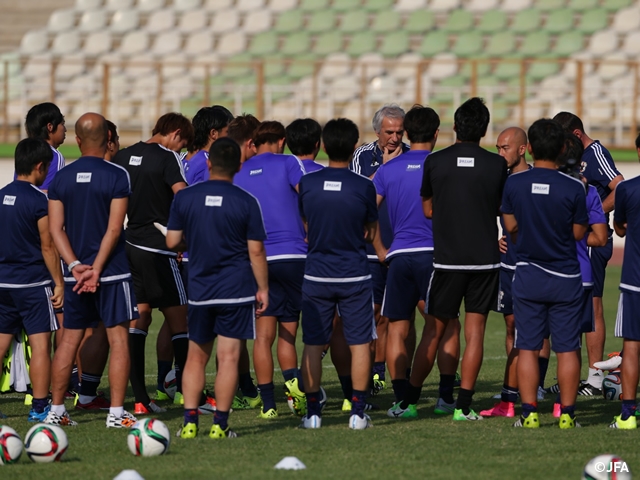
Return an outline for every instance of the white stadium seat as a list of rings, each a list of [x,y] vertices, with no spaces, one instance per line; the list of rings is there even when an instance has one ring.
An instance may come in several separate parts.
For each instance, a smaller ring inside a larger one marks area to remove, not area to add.
[[[604,80],[607,81],[623,75],[628,71],[629,67],[626,63],[606,63],[606,61],[618,61],[622,62],[627,60],[627,55],[623,52],[614,52],[603,58],[604,62],[600,64],[597,70],[597,74]],[[639,50],[640,46],[638,46]]]
[[[204,9],[211,11],[222,11],[226,10],[230,8],[232,4],[232,0],[205,0]]]
[[[26,79],[39,79],[48,81],[51,69],[51,54],[47,53],[38,53],[40,54],[31,55],[22,71],[23,74]]]
[[[179,21],[178,26],[178,30],[184,33],[188,33],[196,31],[202,29],[206,27],[208,22],[208,17],[206,12],[200,9],[183,13]]]
[[[78,26],[79,31],[88,33],[98,31],[104,28],[107,22],[107,13],[103,10],[95,10],[93,11],[87,11],[83,13],[80,19],[79,28]]]
[[[571,59],[576,60],[583,60],[583,75],[591,73],[594,69],[594,65],[592,61],[595,56],[592,52],[587,51],[583,51],[578,53],[571,55]],[[568,79],[573,79],[577,74],[577,62],[567,61],[561,73],[563,76],[567,78],[567,82],[571,81]]]
[[[471,0],[465,5],[465,9],[476,12],[481,12],[498,8],[498,0]]]
[[[237,11],[233,10],[223,10],[215,13],[213,19],[211,27],[212,31],[218,33],[229,32],[238,28],[240,19]]]
[[[147,33],[143,31],[136,31],[127,34],[123,39],[119,50],[121,54],[128,55],[132,55],[137,54],[143,52],[147,50],[149,46],[149,37]]]
[[[590,39],[586,50],[598,56],[617,50],[619,41],[616,32],[609,30],[604,30],[593,34]]]
[[[352,99],[358,95],[360,90],[360,85],[358,80],[355,76],[345,75],[335,79],[331,84],[328,91],[329,96],[335,101],[340,102],[345,102]]]
[[[618,32],[631,32],[640,28],[640,8],[634,6],[620,10],[616,12],[612,26],[612,29]]]
[[[80,46],[80,39],[79,35],[77,31],[70,31],[68,32],[60,33],[54,38],[51,49],[51,52],[56,55],[62,55],[67,54],[74,53],[78,51]]]
[[[445,53],[434,55],[433,60],[442,60],[440,61],[429,63],[426,69],[426,75],[432,79],[443,79],[455,75],[458,69],[458,64],[455,62],[456,58],[455,54]]]
[[[631,55],[637,56],[640,52],[640,32],[636,31],[630,33],[625,36],[624,42],[621,50],[625,53]]]
[[[149,12],[156,11],[164,7],[165,0],[138,0],[137,9],[142,12]]]
[[[81,74],[85,71],[84,56],[82,53],[75,53],[73,54],[65,55],[56,66],[55,75],[57,79],[64,80],[68,80],[73,77]]]
[[[237,0],[235,8],[242,12],[250,12],[256,9],[263,8],[265,1],[263,0]]]
[[[177,11],[188,11],[192,10],[199,9],[201,5],[201,0],[174,0],[174,9]]]
[[[139,21],[139,16],[137,11],[133,10],[129,11],[119,11],[114,13],[110,27],[111,30],[116,33],[124,33],[134,29],[138,27]]]
[[[421,55],[416,53],[406,53],[401,55],[397,58],[397,62],[391,69],[390,73],[396,80],[415,79],[417,65],[422,59]]]
[[[133,5],[133,0],[107,0],[105,5],[106,9],[111,11],[124,10],[131,9]]]
[[[51,32],[63,32],[68,30],[74,27],[75,23],[76,10],[55,10],[49,18],[47,26],[47,30]]]
[[[186,70],[185,55],[181,52],[171,54],[167,55],[162,58],[164,64],[162,70],[162,74],[164,78],[170,78],[184,75]]]
[[[238,54],[244,51],[246,48],[247,41],[244,33],[240,31],[236,31],[225,34],[220,37],[216,50],[222,55],[227,56]]]
[[[456,9],[460,7],[460,0],[429,0],[428,9],[437,12],[442,12],[451,10]]]
[[[271,10],[275,12],[281,12],[295,8],[298,4],[298,0],[270,0],[268,7]]]
[[[105,29],[91,34],[86,38],[83,50],[86,55],[91,56],[99,55],[110,51],[112,46],[112,40],[111,33]]]
[[[157,36],[154,41],[151,49],[151,53],[161,58],[166,55],[174,53],[178,51],[182,45],[182,37],[180,33],[175,31],[168,31]]]
[[[331,79],[347,75],[352,71],[351,59],[347,53],[331,53],[327,56],[319,71],[319,78]],[[357,83],[359,86],[360,82],[358,79]]]
[[[150,75],[155,76],[156,68],[156,63],[152,54],[148,52],[144,52],[136,55],[131,56],[128,60],[126,69],[123,71],[126,75],[132,78],[138,78]]]
[[[267,10],[263,9],[258,9],[247,13],[244,21],[243,28],[245,32],[253,34],[262,32],[267,30],[271,27],[272,21],[271,16],[271,12]]]
[[[164,9],[152,13],[149,17],[146,27],[146,31],[153,33],[158,33],[167,30],[171,29],[175,24],[175,14],[173,10],[168,9]]]
[[[75,0],[75,9],[79,11],[85,11],[99,9],[102,5],[102,0]]]
[[[396,10],[401,11],[409,12],[425,8],[427,1],[425,0],[397,0],[395,7]]]
[[[504,10],[511,12],[515,12],[529,8],[532,4],[532,0],[504,0],[501,7]]]
[[[48,37],[46,31],[42,30],[28,31],[23,37],[21,41],[20,52],[27,55],[33,54],[41,52],[47,48],[48,44]]]
[[[193,56],[213,51],[214,42],[213,41],[213,35],[208,29],[188,36],[183,51],[186,55]]]
[[[370,52],[361,55],[357,60],[358,64],[363,65],[367,64],[366,73],[366,77],[369,79],[383,75],[385,69],[384,66],[384,59],[382,55],[376,52]]]
[[[208,52],[197,56],[190,62],[189,69],[189,74],[192,78],[201,80],[205,78],[206,72],[206,67],[208,66],[210,75],[214,75],[218,74],[220,67],[219,60],[220,62],[220,56],[214,52]]]

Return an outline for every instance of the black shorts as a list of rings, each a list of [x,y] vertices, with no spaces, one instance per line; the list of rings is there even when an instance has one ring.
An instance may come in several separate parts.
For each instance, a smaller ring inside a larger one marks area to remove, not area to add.
[[[436,270],[427,293],[427,304],[426,309],[427,313],[443,320],[458,318],[460,306],[464,297],[466,312],[486,315],[495,305],[495,301],[498,295],[500,270],[482,271],[471,271],[465,272]]]
[[[163,308],[183,305],[187,304],[187,297],[176,258],[172,256],[151,252],[126,244],[126,251],[132,275],[135,296],[139,304],[148,304],[153,308]]]
[[[603,293],[606,273],[606,269],[608,262],[611,258],[613,253],[613,243],[612,238],[609,238],[607,244],[602,247],[593,247],[589,249],[592,270],[593,282],[593,297],[602,297]]]
[[[273,262],[268,264],[269,296],[269,304],[262,316],[267,317],[275,317],[281,322],[299,322],[301,309],[302,286],[305,267],[305,261],[293,261]]]

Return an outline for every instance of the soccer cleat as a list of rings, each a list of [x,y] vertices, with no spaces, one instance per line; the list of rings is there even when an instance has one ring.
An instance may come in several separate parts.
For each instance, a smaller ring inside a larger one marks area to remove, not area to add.
[[[65,400],[72,399],[76,399],[76,398],[78,394],[79,393],[71,389],[65,391]]]
[[[31,423],[40,423],[45,422],[50,410],[50,405],[47,405],[44,410],[44,411],[40,413],[36,412],[32,407],[29,412],[27,421]],[[0,418],[4,418],[1,415],[0,413]]]
[[[453,414],[455,409],[455,405],[456,405],[455,401],[452,403],[448,403],[441,398],[438,398],[434,409],[434,413],[438,415],[446,415]]]
[[[593,366],[598,369],[603,370],[614,370],[620,367],[622,362],[622,358],[619,354],[619,352],[614,352],[609,355],[609,359],[602,361],[598,362],[594,362]]]
[[[401,406],[401,402],[397,402],[387,411],[387,415],[392,418],[417,418],[418,414],[417,413],[417,404],[410,404],[405,410]]]
[[[351,412],[352,406],[352,402],[348,399],[344,399],[342,405],[341,410],[345,412]],[[369,403],[367,402],[365,405],[364,411],[367,411],[380,410],[380,407],[378,405]]]
[[[615,416],[613,422],[609,426],[610,428],[619,429],[637,429],[637,420],[635,415],[631,416],[626,420],[622,420],[621,415],[617,415],[619,416]]]
[[[492,399],[496,399],[500,400],[502,398],[502,394],[500,393],[496,394],[492,397]]]
[[[209,437],[213,439],[235,438],[239,436],[227,426],[227,428],[223,430],[219,425],[213,424],[209,433]]]
[[[233,410],[246,410],[250,409],[250,407],[248,403],[244,398],[237,395],[235,395],[233,400],[231,408]]]
[[[540,428],[539,416],[537,412],[531,412],[528,417],[521,416],[513,425],[513,427],[530,428],[528,429]]]
[[[546,388],[545,391],[550,394],[556,394],[560,393],[560,388],[558,382],[550,387]]]
[[[349,428],[355,430],[360,430],[369,428],[374,427],[369,416],[365,414],[363,418],[355,414],[350,416],[349,423]]]
[[[184,405],[184,401],[183,394],[180,392],[176,392],[173,400],[173,404],[180,405]]]
[[[166,408],[159,407],[152,399],[149,404],[145,405],[142,403],[135,403],[134,410],[134,414],[144,415],[158,413],[164,413],[167,411]]]
[[[75,409],[82,410],[109,410],[110,406],[110,401],[103,396],[98,395],[91,401],[83,405],[79,400],[75,405]]]
[[[317,429],[321,428],[322,420],[321,416],[314,415],[309,418],[306,414],[302,419],[301,423],[299,428],[310,429]]]
[[[293,378],[292,380],[286,381],[284,387],[286,397],[287,395],[288,403],[292,411],[298,415],[302,416],[306,414],[306,397],[299,387],[299,383],[297,378]]]
[[[559,428],[562,429],[569,429],[578,428],[582,426],[576,421],[575,417],[571,418],[570,414],[564,413],[566,414],[561,414],[559,421]]]
[[[31,406],[32,405],[33,397],[31,394],[27,393],[26,395],[25,393],[24,405],[29,406]]]
[[[561,404],[559,403],[554,403],[553,410],[553,417],[558,418],[560,418],[561,414]]]
[[[198,407],[199,414],[213,414],[216,410],[217,406],[215,398],[207,393],[206,395],[206,399],[205,403]]]
[[[50,410],[47,415],[43,423],[48,424],[63,426],[70,426],[74,427],[79,424],[71,419],[66,411],[61,415],[59,415]]]
[[[508,402],[500,401],[491,408],[480,412],[480,415],[484,417],[508,417],[510,418],[515,416],[515,404],[512,402]]]
[[[171,401],[172,399],[164,392],[160,390],[156,390],[156,396],[155,400],[156,402],[161,401]]]
[[[372,380],[372,386],[370,392],[373,397],[386,388],[386,382],[379,377],[381,376],[377,373],[373,375]]]
[[[176,434],[176,437],[186,439],[191,439],[196,437],[198,432],[198,426],[194,423],[188,423],[180,428]]]
[[[477,414],[474,410],[470,410],[469,414],[465,415],[461,409],[454,409],[453,420],[456,421],[476,421],[483,420],[483,417]]]
[[[259,413],[258,418],[267,419],[273,419],[278,417],[278,413],[276,409],[272,408],[268,410],[265,413],[263,408],[261,408]]]
[[[125,410],[121,417],[117,417],[113,414],[108,414],[106,421],[106,428],[132,428],[135,423],[137,422],[137,418]]]
[[[539,401],[543,401],[545,398],[546,390],[543,388],[539,386],[537,392],[537,400]]]
[[[602,396],[602,390],[599,388],[595,387],[590,384],[585,382],[586,383],[581,383],[578,389],[578,395],[585,396]]]
[[[343,402],[341,409],[344,412],[351,412],[352,406],[351,401],[348,399],[344,399]]]
[[[254,409],[262,407],[262,400],[260,394],[258,393],[257,397],[244,396],[244,400],[250,409]]]

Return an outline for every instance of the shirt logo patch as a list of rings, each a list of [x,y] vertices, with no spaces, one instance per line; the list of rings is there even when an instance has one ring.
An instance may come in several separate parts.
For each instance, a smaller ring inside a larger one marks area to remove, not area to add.
[[[131,156],[129,161],[129,165],[136,166],[140,166],[142,161],[143,156]]]
[[[212,207],[220,207],[222,206],[223,198],[222,196],[206,196],[205,201],[205,206]]]
[[[262,175],[263,171],[263,169],[256,169],[254,170],[250,170],[249,175],[252,176],[258,175]]]
[[[460,167],[474,167],[475,158],[471,157],[458,157],[457,160],[457,166]]]
[[[322,188],[326,191],[341,191],[342,183],[343,182],[329,181],[325,181],[324,184],[324,188]]]
[[[16,197],[17,196],[5,195],[3,201],[3,205],[7,205],[11,206],[15,205]]]
[[[91,181],[92,173],[90,172],[79,172],[81,173],[77,173],[76,180],[77,183],[90,183]]]
[[[549,195],[550,187],[548,184],[541,184],[533,183],[532,186],[532,194],[536,194]]]
[[[422,169],[420,164],[410,164],[408,165],[407,166],[406,171],[414,171]]]
[[[587,162],[583,161],[582,160],[580,167],[580,173],[584,173],[584,170],[585,172],[587,166]]]

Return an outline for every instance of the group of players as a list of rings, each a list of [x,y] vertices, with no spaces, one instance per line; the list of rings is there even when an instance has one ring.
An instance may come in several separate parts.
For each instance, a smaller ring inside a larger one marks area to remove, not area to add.
[[[149,140],[120,150],[116,126],[95,112],[80,116],[74,130],[82,156],[66,167],[57,147],[66,139],[63,113],[51,102],[34,106],[26,116],[28,138],[18,143],[15,156],[16,180],[0,191],[2,224],[11,226],[0,249],[0,357],[4,356],[15,333],[24,328],[32,348],[30,375],[33,398],[29,421],[75,426],[63,403],[68,392],[77,393],[75,409],[108,410],[107,427],[131,427],[137,419],[123,408],[129,380],[135,397],[134,414],[163,413],[157,402],[168,399],[163,380],[174,364],[177,388],[173,401],[184,406],[184,422],[177,435],[185,439],[197,436],[200,414],[214,412],[211,438],[236,437],[227,422],[232,409],[259,408],[261,419],[277,418],[272,347],[277,337],[277,355],[289,404],[302,418],[303,428],[321,428],[324,393],[321,387],[322,359],[329,349],[341,384],[352,430],[371,427],[367,397],[386,387],[387,366],[396,400],[387,415],[396,418],[415,418],[422,387],[437,358],[440,373],[439,396],[434,412],[462,422],[493,416],[514,417],[517,397],[522,399],[522,414],[513,426],[539,428],[537,407],[552,347],[558,358],[558,385],[549,389],[559,395],[553,410],[561,428],[575,428],[576,394],[595,395],[601,390],[604,335],[602,300],[605,268],[613,250],[606,215],[616,206],[614,224],[619,235],[627,234],[616,335],[624,337],[622,412],[611,427],[634,428],[640,332],[633,320],[640,284],[632,265],[640,250],[636,232],[640,225],[634,180],[623,183],[607,150],[585,133],[581,120],[569,112],[535,122],[526,133],[516,126],[503,131],[497,139],[498,155],[480,147],[491,117],[481,98],[472,98],[455,110],[455,144],[434,153],[441,122],[435,110],[417,105],[406,113],[396,105],[383,106],[372,118],[377,141],[358,147],[358,127],[348,119],[330,120],[323,128],[313,119],[298,119],[288,126],[247,115],[235,117],[221,105],[201,109],[191,121],[176,112],[160,117]],[[485,326],[491,309],[505,314],[508,357],[500,403],[478,414],[470,407],[482,362]],[[150,399],[145,382],[145,343],[154,308],[165,318],[157,340],[158,384],[155,401]],[[457,400],[453,396],[460,354],[459,308],[465,300],[465,347]],[[217,338],[215,395],[205,390],[205,369]],[[590,377],[580,383],[581,333],[586,333]],[[96,392],[108,358],[110,400]],[[416,349],[415,307],[426,321]],[[300,318],[304,347],[300,367],[295,344]],[[252,380],[247,345],[252,338],[257,387]],[[322,147],[330,160],[327,168],[314,161]],[[51,361],[51,334],[54,330],[56,348]],[[533,168],[524,160],[527,150],[534,160]],[[496,217],[500,216],[503,233],[499,238]]]

